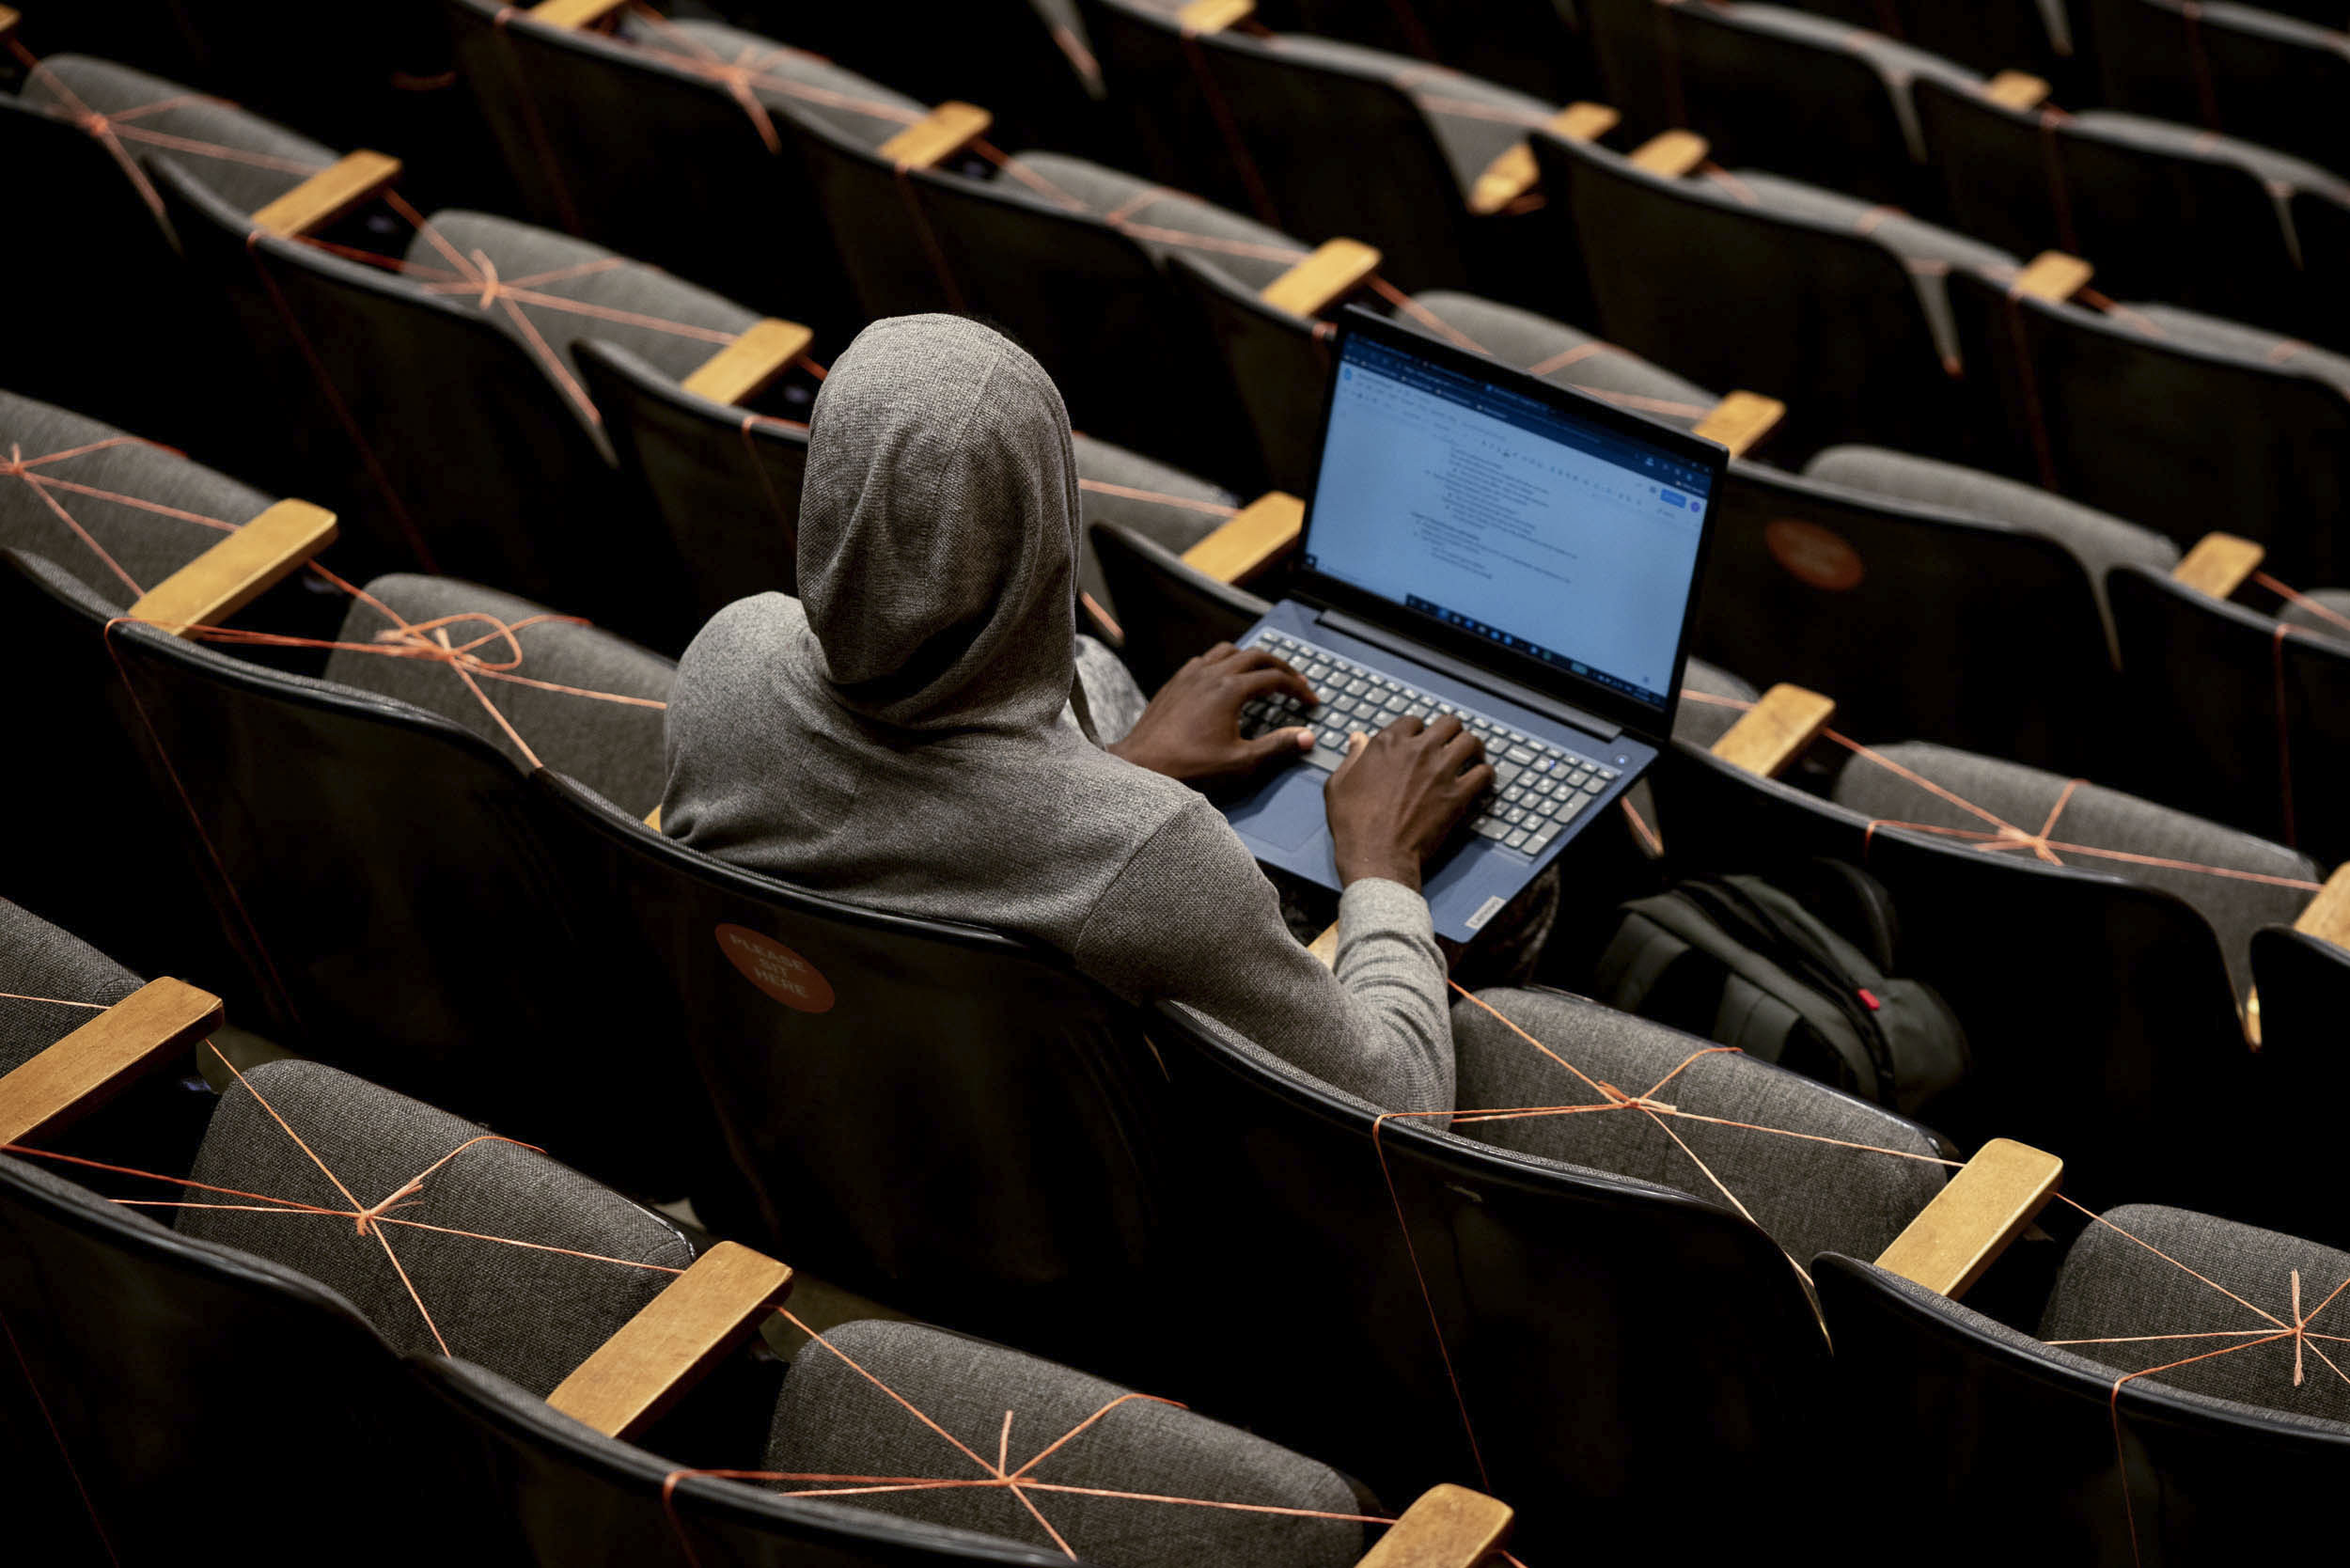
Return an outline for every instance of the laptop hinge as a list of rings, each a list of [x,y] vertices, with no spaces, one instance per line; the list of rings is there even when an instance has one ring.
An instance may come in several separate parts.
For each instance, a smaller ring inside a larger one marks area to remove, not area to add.
[[[1378,646],[1457,679],[1497,690],[1509,699],[1609,743],[1622,734],[1622,727],[1536,691],[1339,610],[1320,606],[1317,619],[1338,631]]]

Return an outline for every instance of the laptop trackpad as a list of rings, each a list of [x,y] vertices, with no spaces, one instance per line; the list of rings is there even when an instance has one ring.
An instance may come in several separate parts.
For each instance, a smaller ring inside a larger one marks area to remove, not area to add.
[[[1236,830],[1264,845],[1287,851],[1304,850],[1326,831],[1322,786],[1327,776],[1317,770],[1300,765],[1289,768],[1246,801],[1230,808],[1226,815]]]

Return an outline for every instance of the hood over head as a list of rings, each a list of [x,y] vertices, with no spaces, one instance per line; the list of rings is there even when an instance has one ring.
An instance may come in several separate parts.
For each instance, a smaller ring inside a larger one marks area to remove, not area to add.
[[[869,325],[833,365],[814,405],[797,540],[798,591],[835,697],[855,713],[906,728],[1039,728],[1055,723],[1074,684],[1074,575],[1079,545],[1078,493],[1068,416],[1052,380],[1026,352],[997,333],[962,317],[929,315],[888,319]]]

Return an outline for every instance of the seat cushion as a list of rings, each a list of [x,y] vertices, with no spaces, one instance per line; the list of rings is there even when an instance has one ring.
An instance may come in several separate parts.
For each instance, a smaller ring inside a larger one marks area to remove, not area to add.
[[[1452,1015],[1458,1080],[1453,1131],[1474,1140],[1682,1190],[1729,1208],[1724,1186],[1778,1245],[1805,1268],[1823,1250],[1872,1258],[1894,1239],[1946,1182],[1940,1149],[1924,1130],[1894,1114],[1794,1074],[1655,1023],[1565,994],[1495,989],[1455,1005]],[[1474,1111],[1604,1104],[1597,1083],[1689,1113],[1680,1118],[1633,1109],[1479,1121]],[[1847,1149],[1783,1135],[1789,1132],[1866,1146]],[[1747,1126],[1690,1121],[1700,1115]]]
[[[485,1129],[320,1064],[291,1058],[256,1066],[221,1096],[190,1176],[207,1184],[338,1212],[325,1215],[191,1207],[173,1211],[180,1232],[254,1253],[306,1274],[346,1297],[401,1352],[461,1356],[544,1396],[692,1262],[692,1247],[668,1221],[542,1155],[509,1141],[473,1142]],[[365,1235],[349,1212],[380,1205],[421,1177],[420,1184]],[[563,1255],[551,1247],[597,1254],[596,1261]],[[509,1247],[482,1236],[532,1243],[534,1247]]]
[[[120,1001],[142,984],[137,977],[75,937],[0,898],[0,1074],[6,1074],[89,1021],[98,1011]]]
[[[1281,232],[1213,204],[1075,157],[1028,150],[1007,160],[998,188],[1064,210],[1077,209],[1110,222],[1157,259],[1174,250],[1216,268],[1252,290],[1262,289],[1308,255],[1311,248]]]
[[[1364,1512],[1345,1481],[1323,1465],[1166,1403],[1128,1397],[1127,1389],[1034,1357],[917,1325],[860,1320],[834,1329],[796,1356],[776,1411],[766,1459],[769,1469],[801,1479],[776,1482],[781,1491],[840,1490],[820,1478],[844,1476],[979,1481],[1007,1454],[1011,1470],[1048,1484],[1355,1515]],[[1080,1560],[1104,1568],[1192,1568],[1204,1563],[1280,1563],[1285,1568],[1349,1568],[1365,1549],[1365,1527],[1355,1523],[1035,1490],[1026,1496]],[[1053,1549],[1056,1544],[1023,1502],[998,1486],[855,1492],[834,1500]]]
[[[2009,271],[2018,265],[2014,258],[1992,246],[1913,218],[1891,207],[1877,206],[1822,188],[1752,170],[1709,173],[1713,185],[1743,204],[1863,234],[1899,257],[1908,268],[1939,350],[1947,363],[1957,363],[1959,348],[1944,280],[1951,267]]]
[[[2308,603],[2288,603],[2280,613],[2280,619],[2297,627],[2345,641],[2350,641],[2350,590],[2323,588],[2303,593],[2302,599]]]
[[[510,725],[544,764],[588,786],[620,808],[641,817],[660,801],[666,778],[663,742],[666,700],[675,679],[675,663],[601,629],[559,619],[519,624],[550,612],[528,601],[446,577],[396,574],[375,579],[351,606],[337,638],[342,644],[402,647],[391,614],[413,625],[453,616],[471,617],[445,627],[448,640],[458,647],[485,638],[474,655],[490,666],[509,664],[518,644],[523,661],[508,681],[486,669],[473,675],[479,698],[450,662],[338,649],[328,659],[328,681],[395,698],[439,714],[482,736],[525,767],[529,760],[505,728]],[[637,699],[627,704],[527,684],[525,680]],[[519,627],[510,646],[497,631],[498,622]],[[483,699],[494,704],[507,725],[490,715]]]
[[[1416,59],[1335,39],[1300,34],[1284,34],[1266,41],[1278,54],[1387,81],[1410,96],[1426,119],[1465,196],[1494,160],[1556,114],[1558,106],[1487,81]]]
[[[1714,395],[1610,343],[1543,316],[1471,295],[1447,291],[1432,291],[1415,296],[1399,317],[1560,385],[1573,386],[1687,430],[1702,419],[1718,400]]]
[[[1774,5],[1738,4],[1720,8],[1738,24],[1764,33],[1858,56],[1870,63],[1885,83],[1912,158],[1923,163],[1927,155],[1910,86],[1920,75],[1962,89],[1980,85],[1980,76],[1945,57],[1829,18]]]
[[[2083,1231],[2067,1254],[2039,1327],[2042,1340],[2127,1372],[2161,1367],[2160,1382],[2206,1395],[2334,1421],[2350,1421],[2350,1344],[2311,1338],[2297,1345],[2285,1331],[2303,1314],[2310,1331],[2350,1337],[2350,1255],[2301,1239],[2184,1210],[2137,1204],[2113,1210]],[[2246,1347],[2207,1356],[2233,1343]]]
[[[2217,933],[2239,996],[2251,985],[2248,953],[2251,934],[2264,924],[2290,924],[2308,903],[2324,874],[2311,859],[2282,846],[2121,792],[2006,761],[1919,742],[1876,748],[1891,768],[1856,756],[1841,772],[1832,791],[1835,801],[1873,820],[1958,830],[1950,842],[1984,844],[1988,853],[2030,856],[2029,847],[1992,848],[2001,838],[2044,835],[2057,861],[2119,876],[2175,894],[2201,914]],[[2013,835],[1894,770],[1896,766],[1995,816],[2016,830]],[[2118,852],[2141,861],[2091,854],[2089,850]]]
[[[2164,574],[2180,559],[2177,545],[2165,536],[2060,497],[2036,486],[1950,463],[1872,447],[1846,446],[1824,449],[1805,466],[1808,478],[2016,525],[2062,544],[2083,563],[2106,623],[2109,648],[2114,644],[2110,615],[2106,604],[2106,573],[2114,567],[2135,564]]]
[[[2111,110],[2084,110],[2071,117],[2071,128],[2131,146],[2161,152],[2225,161],[2245,168],[2280,196],[2300,190],[2316,190],[2350,199],[2350,182],[2313,163],[2215,132],[2148,117]]]
[[[28,103],[74,120],[91,113],[109,118],[111,133],[125,152],[143,161],[164,155],[173,159],[223,199],[250,214],[337,161],[336,151],[218,100],[176,84],[103,60],[68,54],[52,56],[27,76],[20,96]]]
[[[2255,327],[2165,305],[2136,303],[2112,306],[2106,319],[2145,337],[2170,342],[2248,365],[2271,367],[2310,376],[2350,397],[2350,357]]]
[[[816,55],[750,32],[711,21],[662,18],[633,12],[622,19],[619,36],[686,70],[719,66],[747,72],[744,83],[766,108],[821,122],[837,133],[874,149],[928,114],[927,106]]]
[[[756,313],[658,270],[570,237],[498,216],[464,211],[435,212],[406,247],[406,275],[428,292],[482,310],[533,352],[551,379],[575,388],[577,373],[570,353],[574,342],[593,338],[624,347],[665,373],[682,380],[760,319]],[[483,283],[491,274],[505,293],[483,303]]]
[[[164,447],[46,403],[0,392],[0,464],[19,460],[26,465],[23,474],[0,473],[0,547],[44,556],[118,610],[126,607],[218,541],[227,530],[209,525],[212,521],[238,526],[268,509],[274,499],[214,473]]]
[[[1730,672],[1692,657],[1685,664],[1681,704],[1677,710],[1673,730],[1675,740],[1706,750],[1744,714],[1741,707],[1691,699],[1690,693],[1749,704],[1759,699],[1758,688]]]
[[[1073,441],[1079,477],[1081,516],[1085,524],[1078,586],[1115,615],[1115,609],[1090,546],[1090,525],[1096,523],[1117,523],[1178,556],[1229,520],[1242,503],[1239,497],[1218,486],[1112,444],[1079,435]]]

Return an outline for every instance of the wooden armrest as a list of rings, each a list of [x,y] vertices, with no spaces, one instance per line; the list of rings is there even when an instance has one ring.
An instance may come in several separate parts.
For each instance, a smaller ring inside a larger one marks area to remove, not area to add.
[[[1695,434],[1724,446],[1733,458],[1741,457],[1777,428],[1786,414],[1786,405],[1778,400],[1749,392],[1734,391],[1721,400],[1692,430]]]
[[[2333,872],[2318,894],[2295,921],[2295,931],[2350,950],[2350,862]]]
[[[225,1013],[220,998],[167,977],[152,980],[0,1078],[0,1143],[20,1144],[78,1118],[128,1086],[139,1074],[190,1048],[219,1026]]]
[[[1877,1259],[1877,1265],[1952,1299],[1964,1294],[2031,1222],[2060,1184],[2064,1166],[2055,1155],[2001,1137],[1987,1142]]]
[[[402,172],[400,160],[363,149],[348,154],[256,212],[252,220],[258,228],[280,237],[293,238],[316,232],[379,193]]]
[[[1220,32],[1251,16],[1254,9],[1253,0],[1190,0],[1176,12],[1176,20],[1186,34]]]
[[[924,118],[896,133],[878,149],[881,156],[902,168],[930,168],[957,153],[986,133],[992,123],[992,115],[985,109],[957,100],[937,104]]]
[[[1340,924],[1334,920],[1308,945],[1308,951],[1326,967],[1334,970],[1339,948]]]
[[[1630,155],[1630,163],[1647,172],[1667,179],[1679,179],[1686,176],[1705,161],[1711,148],[1706,139],[1684,130],[1672,130],[1661,133],[1642,145]]]
[[[1260,496],[1183,553],[1183,563],[1227,585],[1242,584],[1293,551],[1303,531],[1304,503],[1294,496],[1276,490]]]
[[[1519,141],[1495,158],[1474,183],[1468,205],[1474,214],[1494,215],[1531,190],[1538,181],[1539,172],[1529,141]],[[1562,139],[1578,142],[1594,141],[1620,122],[1620,114],[1610,106],[1590,102],[1574,102],[1545,122],[1545,129]]]
[[[1333,306],[1365,284],[1377,271],[1384,258],[1376,248],[1344,238],[1327,241],[1261,290],[1260,299],[1272,306],[1301,317],[1311,318]]]
[[[2055,303],[2065,302],[2087,285],[2095,271],[2087,261],[2064,253],[2051,250],[2041,253],[2016,277],[2010,290],[2013,295],[2032,297]]]
[[[142,596],[127,612],[131,619],[156,623],[180,636],[194,627],[214,624],[229,617],[307,562],[337,536],[336,515],[306,501],[289,499],[276,502]]]
[[[1805,751],[1834,716],[1835,703],[1823,695],[1785,682],[1773,685],[1710,749],[1713,756],[1761,777],[1777,777]]]
[[[2202,537],[2170,572],[2172,579],[2178,583],[2222,600],[2230,598],[2252,573],[2265,557],[2264,545],[2226,533],[2215,532]]]
[[[573,29],[592,25],[621,8],[628,0],[541,0],[527,12],[531,20],[553,27]]]
[[[1455,1484],[1442,1483],[1423,1494],[1386,1531],[1361,1560],[1357,1568],[1476,1568],[1491,1560],[1508,1538],[1515,1516],[1511,1507],[1491,1497]]]
[[[654,1420],[719,1359],[749,1337],[772,1307],[788,1295],[792,1277],[790,1267],[736,1243],[719,1241],[575,1369],[548,1397],[548,1403],[613,1438],[626,1438]]]
[[[1983,88],[1983,95],[1995,102],[2016,111],[2029,111],[2039,107],[2049,98],[2051,87],[2045,80],[2025,72],[2011,70],[1998,72]]]
[[[646,825],[657,833],[662,831],[662,808],[657,804],[643,819]]]
[[[737,405],[766,388],[806,352],[814,337],[811,329],[799,323],[772,318],[756,322],[731,342],[714,353],[682,382],[684,389],[721,403]]]

